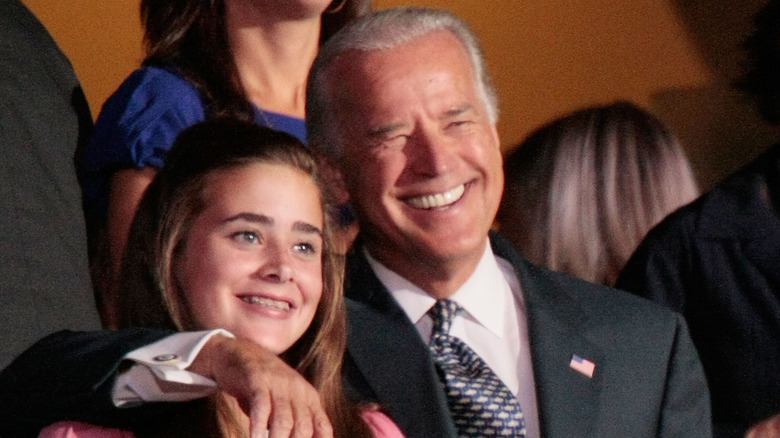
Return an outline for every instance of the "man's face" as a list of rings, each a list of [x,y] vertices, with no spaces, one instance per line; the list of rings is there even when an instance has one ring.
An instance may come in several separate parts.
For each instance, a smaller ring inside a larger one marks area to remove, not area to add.
[[[462,267],[463,263],[476,264],[484,249],[486,238],[500,200],[503,184],[502,161],[498,135],[479,96],[467,52],[451,33],[443,31],[428,35],[390,50],[363,53],[349,52],[327,70],[336,123],[331,127],[338,130],[343,146],[342,169],[350,196],[359,213],[369,251],[390,268],[420,285],[413,277],[429,269],[436,270]]]

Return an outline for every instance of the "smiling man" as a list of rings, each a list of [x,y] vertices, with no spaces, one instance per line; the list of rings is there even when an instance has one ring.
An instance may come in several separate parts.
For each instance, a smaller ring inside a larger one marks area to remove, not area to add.
[[[681,317],[634,297],[533,267],[490,230],[503,188],[502,158],[496,126],[497,107],[477,42],[465,25],[452,14],[438,10],[405,8],[375,12],[337,34],[321,51],[310,74],[307,107],[309,143],[341,170],[362,230],[348,260],[349,333],[346,381],[358,398],[378,401],[408,436],[647,437],[710,437],[708,393],[699,361]],[[492,416],[490,405],[500,407],[502,413]],[[467,372],[460,369],[460,361],[469,362]],[[469,400],[471,390],[481,395]]]
[[[372,255],[395,272],[403,272],[407,279],[442,298],[449,296],[475,268],[484,250],[487,229],[491,226],[499,202],[503,184],[501,152],[497,132],[475,87],[467,53],[452,33],[440,31],[404,44],[402,49],[362,53],[350,50],[323,77],[352,78],[348,83],[339,79],[343,92],[333,94],[333,108],[346,108],[331,124],[340,130],[343,153],[342,167],[348,189],[360,214],[365,231],[364,240]],[[418,269],[423,264],[429,269]]]

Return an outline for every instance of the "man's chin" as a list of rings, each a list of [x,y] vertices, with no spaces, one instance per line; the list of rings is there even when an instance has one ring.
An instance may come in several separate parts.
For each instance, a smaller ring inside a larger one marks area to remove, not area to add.
[[[481,257],[487,237],[487,232],[485,232],[483,237],[464,238],[464,236],[456,233],[445,233],[431,234],[427,235],[425,239],[417,242],[416,248],[416,252],[422,258],[429,260],[429,263],[455,263],[461,260],[467,260]]]

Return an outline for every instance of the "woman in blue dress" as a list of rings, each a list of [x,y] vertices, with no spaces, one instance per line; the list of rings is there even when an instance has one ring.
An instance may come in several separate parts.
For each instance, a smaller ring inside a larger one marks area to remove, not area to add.
[[[139,200],[162,164],[176,136],[187,127],[211,117],[228,116],[287,132],[305,142],[304,106],[306,78],[321,41],[350,19],[371,9],[369,0],[142,0],[141,9],[146,57],[141,68],[132,73],[102,107],[89,145],[75,155],[83,194],[84,210],[87,223],[93,279],[104,326],[113,327],[111,293],[122,258],[128,234]]]

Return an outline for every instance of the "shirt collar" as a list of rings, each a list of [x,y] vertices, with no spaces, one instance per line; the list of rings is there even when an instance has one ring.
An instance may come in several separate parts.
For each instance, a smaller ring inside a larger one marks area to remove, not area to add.
[[[514,304],[512,292],[504,272],[500,267],[498,258],[494,255],[488,241],[481,258],[475,270],[467,280],[450,298],[458,303],[466,312],[469,317],[501,338],[504,325],[504,312],[496,312],[495,309],[502,309]],[[423,290],[388,268],[371,256],[368,250],[364,248],[365,256],[377,277],[399,304],[413,324],[417,324],[434,304],[436,300]]]

